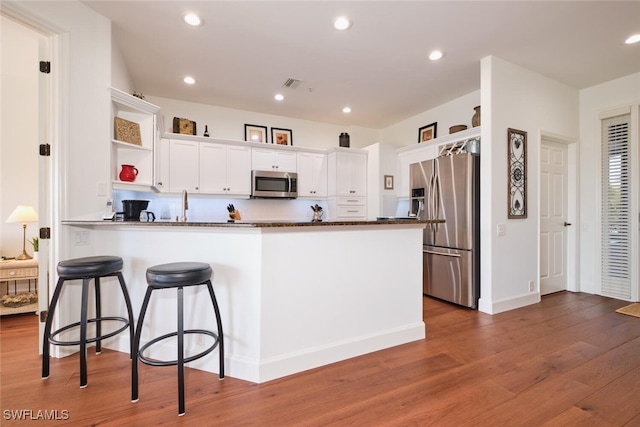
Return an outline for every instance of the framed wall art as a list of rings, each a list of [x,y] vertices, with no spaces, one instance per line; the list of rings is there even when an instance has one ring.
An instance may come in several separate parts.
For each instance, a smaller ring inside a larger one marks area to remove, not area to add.
[[[288,129],[276,128],[271,127],[271,138],[273,144],[284,145],[288,145],[292,146],[292,130]]]
[[[244,124],[245,136],[245,141],[255,142],[259,142],[268,143],[267,134],[267,126],[262,126],[250,124]]]
[[[508,219],[522,219],[527,218],[527,203],[526,154],[527,132],[510,128],[508,128]]]
[[[428,125],[419,128],[419,134],[418,143],[428,141],[437,138],[437,121]]]
[[[392,175],[384,175],[384,189],[387,190],[393,190],[394,188],[394,176]]]

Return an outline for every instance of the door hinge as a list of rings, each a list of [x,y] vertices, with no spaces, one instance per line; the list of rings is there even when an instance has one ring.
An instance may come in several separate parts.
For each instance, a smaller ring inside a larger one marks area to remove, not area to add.
[[[51,152],[51,148],[50,144],[40,144],[39,147],[39,155],[42,156],[50,156]]]
[[[51,62],[49,61],[40,61],[39,65],[39,69],[41,73],[49,74],[51,71]]]
[[[48,227],[41,227],[39,231],[39,235],[40,239],[50,239],[51,237],[51,229]]]
[[[40,312],[40,321],[41,323],[45,323],[48,315],[48,311],[46,310],[44,310]]]

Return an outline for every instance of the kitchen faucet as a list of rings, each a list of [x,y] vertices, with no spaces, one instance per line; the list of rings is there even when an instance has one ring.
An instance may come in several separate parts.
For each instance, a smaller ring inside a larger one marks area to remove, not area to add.
[[[180,219],[181,222],[186,222],[187,220],[186,214],[186,210],[188,210],[188,198],[187,191],[186,189],[182,191],[182,215]]]

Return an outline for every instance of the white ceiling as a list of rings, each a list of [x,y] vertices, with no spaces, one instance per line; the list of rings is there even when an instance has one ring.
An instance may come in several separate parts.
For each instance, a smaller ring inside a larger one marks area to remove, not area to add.
[[[136,90],[143,94],[343,125],[382,128],[480,88],[480,59],[493,55],[579,89],[640,71],[640,43],[625,46],[624,39],[635,33],[640,33],[640,1],[501,1],[283,1],[157,1],[84,1],[85,5],[112,20],[114,41],[123,54]],[[354,22],[350,30],[340,33],[331,26],[337,15],[348,15]],[[205,26],[189,27],[181,20],[186,12],[197,12],[204,20]],[[432,49],[442,49],[446,56],[436,64],[425,58]],[[287,77],[303,80],[296,90],[282,87]],[[198,81],[192,87],[181,82],[184,75],[192,75]],[[281,103],[272,98],[279,91],[286,97]],[[347,115],[340,111],[347,104],[353,112]]]

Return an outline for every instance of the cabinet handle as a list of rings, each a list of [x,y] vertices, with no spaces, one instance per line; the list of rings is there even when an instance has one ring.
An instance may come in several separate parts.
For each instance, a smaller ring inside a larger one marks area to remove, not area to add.
[[[157,185],[161,186],[164,184],[162,182],[158,182]]]

